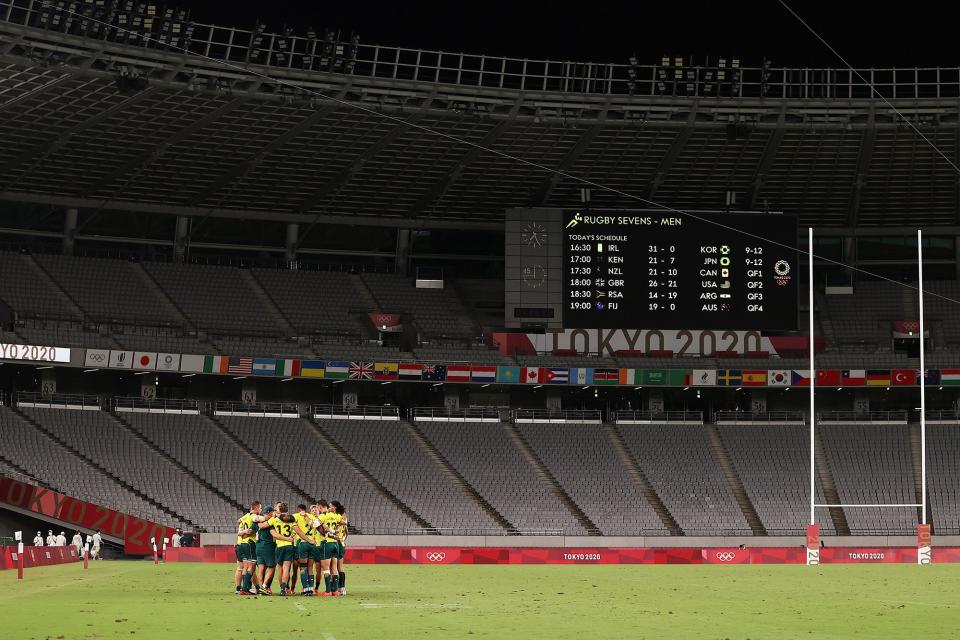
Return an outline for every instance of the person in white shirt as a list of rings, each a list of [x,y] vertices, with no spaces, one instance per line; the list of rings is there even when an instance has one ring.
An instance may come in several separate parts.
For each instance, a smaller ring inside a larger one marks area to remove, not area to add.
[[[51,547],[56,546],[57,540],[56,536],[54,535],[52,530],[48,530],[48,534],[46,540],[46,546]]]
[[[61,531],[59,535],[57,536],[56,541],[56,546],[63,547],[67,546],[67,539],[64,531]]]
[[[177,548],[181,547],[182,536],[181,529],[177,528],[171,538],[172,547]]]
[[[101,560],[100,553],[102,542],[102,538],[100,530],[97,530],[92,538],[92,545],[91,554],[94,559]]]
[[[40,531],[38,531],[36,536],[33,541],[33,546],[37,547],[41,547],[44,545],[44,541],[42,535]]]
[[[72,544],[76,549],[79,556],[82,556],[83,544],[83,539],[81,533],[77,530],[72,539]]]

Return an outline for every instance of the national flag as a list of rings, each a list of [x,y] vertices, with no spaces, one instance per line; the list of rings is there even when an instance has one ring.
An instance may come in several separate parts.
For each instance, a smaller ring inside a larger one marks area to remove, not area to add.
[[[104,368],[108,366],[110,359],[110,351],[101,349],[87,349],[85,355],[85,366],[91,368]]]
[[[313,378],[325,378],[327,362],[322,360],[302,360],[300,366],[300,377]]]
[[[131,369],[133,364],[133,351],[110,351],[110,368]]]
[[[497,366],[472,366],[470,373],[471,380],[475,382],[486,383],[490,383],[496,381],[497,375]]]
[[[791,383],[791,372],[788,370],[767,370],[767,382],[768,386],[789,386]]]
[[[423,365],[422,379],[428,381],[442,381],[446,380],[447,372],[447,365],[437,364],[435,365]]]
[[[619,383],[619,369],[594,369],[594,384],[601,385],[615,385]]]
[[[867,386],[891,386],[891,375],[889,370],[867,370],[866,383]]]
[[[157,356],[157,360],[156,369],[163,371],[179,371],[181,364],[181,354],[163,353],[159,353]]]
[[[301,370],[301,360],[297,359],[278,359],[276,369],[275,375],[285,377],[293,377],[300,376]]]
[[[866,386],[866,370],[843,370],[841,373],[841,386]]]
[[[266,376],[272,376],[276,375],[277,365],[277,360],[273,358],[254,358],[252,370],[253,375]]]
[[[133,369],[144,370],[152,370],[156,368],[157,360],[157,353],[143,352],[135,352],[133,358]]]
[[[691,383],[692,371],[687,369],[667,369],[667,384],[670,386],[689,386]]]
[[[893,370],[891,373],[891,381],[893,386],[911,386],[917,384],[917,370]]]
[[[621,368],[619,371],[619,383],[623,385],[628,385],[639,384],[639,377],[640,370],[631,368]]]
[[[447,365],[446,376],[446,380],[452,382],[470,382],[470,365]]]
[[[824,386],[835,387],[841,385],[841,370],[826,369],[822,369],[817,371],[816,386]]]
[[[349,379],[364,380],[369,380],[373,378],[373,362],[351,362],[348,371],[348,375]]]
[[[398,379],[399,373],[399,367],[398,363],[392,362],[375,362],[374,367],[373,378],[377,380],[394,380]]]
[[[723,386],[739,386],[743,384],[743,376],[741,370],[733,370],[727,369],[716,372],[716,384]],[[694,385],[698,384],[695,375],[694,379]],[[695,374],[698,372],[694,371]]]
[[[763,386],[767,385],[767,372],[764,370],[743,370],[743,386]]]
[[[694,386],[716,386],[718,383],[718,372],[715,370],[693,370],[690,379],[690,384]]]
[[[204,372],[206,363],[207,356],[191,354],[185,354],[181,356],[180,363],[180,372],[193,372],[195,373]]]
[[[498,366],[497,368],[496,381],[502,383],[516,383],[520,382],[521,376],[521,368],[517,366]]]
[[[398,371],[399,373],[399,378],[405,380],[421,380],[423,368],[421,364],[417,363],[400,363]]]
[[[544,370],[544,381],[548,384],[569,384],[569,369],[565,368],[548,368]]]
[[[539,367],[524,367],[522,370],[522,382],[526,384],[537,384],[541,382],[541,371]]]
[[[643,370],[640,370],[640,384],[657,386],[666,384],[666,379],[667,377],[665,369],[647,369]]]
[[[227,371],[229,360],[226,356],[204,356],[203,372],[208,373],[227,373]]]
[[[953,386],[960,385],[960,369],[940,369],[940,384],[946,386]]]
[[[791,384],[794,386],[810,386],[810,374],[809,370],[791,370],[791,377],[792,379]]]
[[[350,377],[350,368],[352,363],[345,361],[327,361],[325,365],[325,372],[323,376],[320,376],[328,379],[346,379]]]
[[[928,369],[924,377],[924,381],[925,385],[939,385],[942,383],[941,378],[941,370],[935,369]],[[919,370],[917,373],[919,379]]]
[[[569,378],[571,383],[581,385],[589,385],[594,383],[594,370],[591,368],[571,368],[569,371]]]
[[[227,367],[227,373],[232,374],[250,375],[252,373],[253,363],[253,358],[248,356],[232,356],[228,358]]]

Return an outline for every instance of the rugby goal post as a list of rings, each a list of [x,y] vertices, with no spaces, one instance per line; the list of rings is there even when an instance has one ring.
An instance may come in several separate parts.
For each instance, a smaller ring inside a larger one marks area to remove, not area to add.
[[[921,516],[917,531],[918,550],[917,564],[928,564],[932,562],[932,545],[931,528],[927,520],[926,421],[925,386],[926,381],[925,354],[925,332],[923,272],[922,230],[917,229],[920,363],[919,379],[920,393],[921,489],[921,503],[861,504],[857,503],[821,504],[816,503],[815,478],[815,443],[816,425],[815,402],[816,372],[814,366],[814,265],[813,227],[808,229],[808,275],[809,285],[808,298],[809,330],[809,423],[810,469],[810,521],[806,528],[806,565],[818,565],[820,561],[820,528],[816,521],[815,508],[920,508]]]

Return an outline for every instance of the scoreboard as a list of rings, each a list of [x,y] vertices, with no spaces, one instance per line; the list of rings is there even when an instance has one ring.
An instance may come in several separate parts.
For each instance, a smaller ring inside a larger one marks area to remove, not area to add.
[[[506,265],[506,323],[508,327],[539,326],[546,328],[635,328],[793,330],[797,328],[797,222],[794,216],[779,214],[637,211],[624,211],[524,209],[508,211]]]

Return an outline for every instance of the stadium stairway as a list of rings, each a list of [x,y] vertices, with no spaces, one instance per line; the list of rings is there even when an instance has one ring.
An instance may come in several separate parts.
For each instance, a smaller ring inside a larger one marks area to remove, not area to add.
[[[248,455],[254,461],[273,475],[280,480],[292,491],[294,495],[307,502],[312,503],[316,502],[315,498],[310,497],[308,492],[303,489],[282,472],[249,447],[219,420],[214,416],[204,416],[214,427]]]
[[[912,422],[909,426],[910,443],[914,475],[914,484],[916,500],[917,504],[922,504],[922,453],[920,425]],[[931,528],[931,532],[933,532],[933,525],[932,500],[927,500],[927,507],[926,522],[930,524]],[[922,507],[917,507],[918,522],[924,522],[922,511]]]
[[[196,331],[196,328],[185,313],[180,308],[150,273],[140,262],[131,263],[134,270],[147,288],[155,292],[157,296],[173,317],[177,318],[183,328]]]
[[[829,504],[841,504],[839,496],[828,461],[820,428],[817,426],[815,441],[814,453],[817,472],[825,498]],[[837,535],[850,535],[850,530],[843,508],[829,508],[829,512],[835,528]]]
[[[95,461],[81,452],[17,407],[9,408],[31,426],[77,458],[113,482],[161,511],[170,515],[173,520],[184,522],[191,526],[199,525],[170,507],[158,501],[112,473]]]
[[[716,426],[712,425],[705,425],[712,453],[720,468],[746,520],[755,536],[766,536],[767,532],[753,505],[733,464]]]
[[[281,328],[286,336],[294,336],[298,333],[289,320],[268,292],[249,269],[241,269],[240,272],[241,277],[246,283],[254,294],[259,298],[270,315],[270,318],[274,324]]]
[[[550,486],[561,501],[569,510],[571,514],[591,536],[601,536],[602,534],[598,527],[583,511],[580,507],[564,489],[558,480],[549,470],[514,424],[503,422],[503,426],[521,454],[536,471],[539,476]]]
[[[516,531],[516,527],[510,522],[470,484],[467,480],[437,449],[414,423],[415,422],[401,422],[410,432],[416,441],[427,454],[431,458],[450,476],[453,482],[461,486],[466,493],[503,528],[507,531]]]
[[[354,469],[387,499],[423,529],[434,529],[433,525],[402,501],[364,467],[352,456],[321,426],[320,422],[312,419],[304,419],[317,434],[326,444],[330,450],[335,452],[342,460]]]
[[[620,433],[613,425],[604,423],[603,428],[607,433],[618,455],[630,474],[641,488],[642,493],[650,506],[656,512],[663,524],[673,536],[682,536],[684,533],[639,466],[636,460],[630,452]]]
[[[225,502],[236,508],[238,512],[245,512],[247,507],[237,500],[229,496],[167,452],[127,422],[121,415],[114,413],[109,413],[115,420],[132,435],[141,441],[158,455],[166,459],[185,474],[191,477]]]

